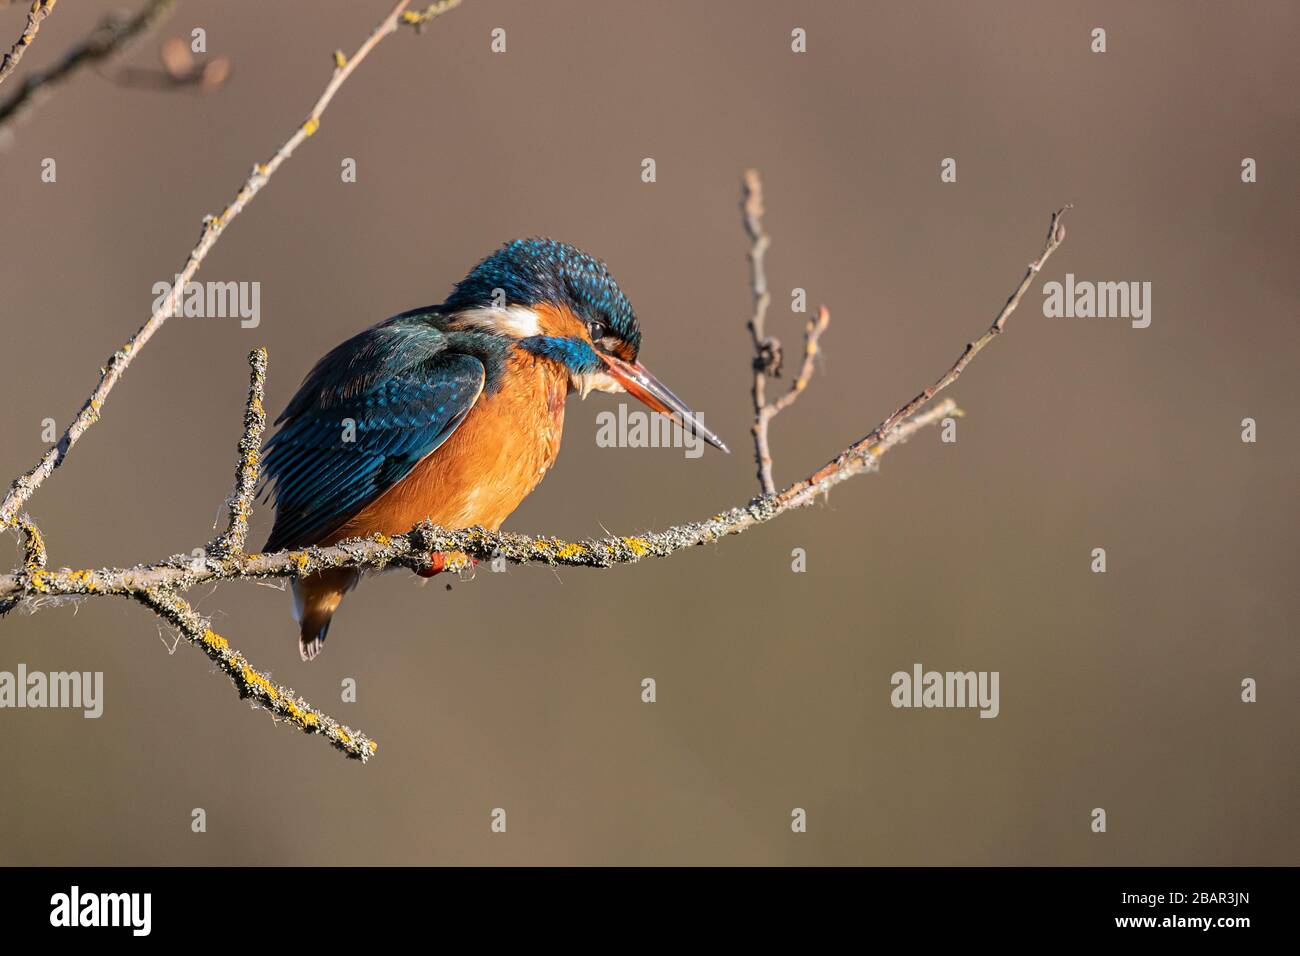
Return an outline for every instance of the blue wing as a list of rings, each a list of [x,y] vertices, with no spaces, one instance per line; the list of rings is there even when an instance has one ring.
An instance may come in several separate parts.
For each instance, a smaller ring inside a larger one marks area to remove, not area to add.
[[[482,393],[486,371],[481,359],[448,350],[446,336],[436,328],[400,317],[365,331],[329,353],[313,370],[277,422],[284,426],[267,444],[262,462],[268,483],[274,482],[276,521],[265,551],[301,546],[320,539],[405,477],[421,459],[438,448],[458,427]]]

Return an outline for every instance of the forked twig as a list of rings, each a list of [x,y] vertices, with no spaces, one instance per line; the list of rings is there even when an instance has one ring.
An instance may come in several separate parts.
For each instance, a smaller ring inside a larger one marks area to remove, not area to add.
[[[763,494],[775,494],[769,434],[771,420],[794,403],[807,387],[815,368],[815,360],[819,350],[819,340],[829,324],[830,316],[826,306],[820,306],[815,317],[808,320],[805,330],[803,359],[799,371],[789,390],[773,403],[766,398],[767,378],[780,376],[784,361],[780,340],[766,333],[766,315],[771,300],[765,272],[765,255],[771,241],[761,224],[764,213],[762,183],[758,170],[750,169],[743,175],[742,208],[744,229],[751,241],[749,255],[753,312],[747,325],[754,348],[752,367],[753,378],[751,392],[755,416],[751,431],[755,445],[755,458],[759,483]]]

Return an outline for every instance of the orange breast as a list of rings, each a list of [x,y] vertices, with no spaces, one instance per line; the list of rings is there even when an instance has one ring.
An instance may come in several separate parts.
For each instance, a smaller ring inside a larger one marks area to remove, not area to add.
[[[484,394],[446,442],[416,465],[412,472],[321,542],[327,545],[347,537],[402,533],[426,519],[449,529],[480,525],[495,531],[537,485],[558,457],[568,385],[568,375],[549,361],[515,350],[510,357],[504,384],[492,395]]]

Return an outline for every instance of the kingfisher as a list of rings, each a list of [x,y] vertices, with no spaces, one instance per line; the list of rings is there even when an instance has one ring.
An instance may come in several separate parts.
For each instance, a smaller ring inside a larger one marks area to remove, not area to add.
[[[366,329],[329,351],[312,369],[275,423],[279,428],[262,450],[266,486],[277,511],[265,551],[330,545],[347,538],[404,533],[424,520],[452,529],[480,526],[494,532],[537,486],[558,456],[567,396],[625,392],[723,452],[728,449],[696,414],[638,360],[642,334],[633,308],[603,262],[569,244],[545,237],[510,241],[479,262],[441,304],[406,311]],[[318,656],[342,598],[360,582],[359,569],[331,569],[293,580],[292,591],[303,661]],[[464,555],[433,555],[424,577],[438,573]]]

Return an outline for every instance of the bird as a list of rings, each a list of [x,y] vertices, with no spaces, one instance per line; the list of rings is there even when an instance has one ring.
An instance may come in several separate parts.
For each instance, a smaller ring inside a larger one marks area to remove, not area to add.
[[[725,453],[728,448],[697,415],[640,362],[641,331],[636,313],[604,262],[567,243],[545,237],[511,240],[482,259],[440,304],[405,311],[365,329],[329,351],[314,366],[275,422],[278,429],[263,447],[264,494],[275,506],[275,521],[264,552],[328,545],[350,538],[401,534],[425,520],[449,529],[479,526],[495,532],[557,461],[568,395],[627,393]],[[345,567],[313,573],[291,581],[302,660],[317,658],[343,597],[359,583],[361,571]],[[464,555],[433,555],[422,576],[433,576]]]

